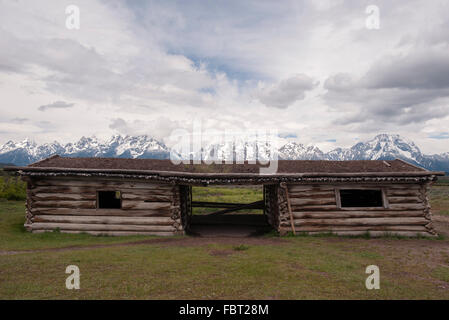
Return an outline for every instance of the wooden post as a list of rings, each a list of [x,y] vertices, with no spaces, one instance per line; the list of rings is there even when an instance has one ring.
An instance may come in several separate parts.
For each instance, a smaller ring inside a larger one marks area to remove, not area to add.
[[[293,216],[291,206],[288,190],[288,187],[285,182],[282,182],[281,185],[282,188],[284,188],[286,196],[287,204],[288,209],[290,218],[290,222],[293,234],[296,235],[295,225]]]

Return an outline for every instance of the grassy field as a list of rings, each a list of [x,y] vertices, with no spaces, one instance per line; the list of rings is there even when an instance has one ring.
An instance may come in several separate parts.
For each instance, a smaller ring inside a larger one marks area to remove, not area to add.
[[[432,186],[430,191],[430,195],[432,210],[435,213],[442,215],[449,216],[449,177],[439,178],[439,181]]]
[[[19,177],[8,175],[2,170],[0,170],[0,199],[15,200],[24,200],[26,197],[26,184],[22,181],[21,181]]]
[[[230,187],[192,187],[192,200],[195,201],[223,202],[234,203],[249,203],[263,200],[263,189],[261,186],[245,187],[240,187],[236,186]],[[216,208],[193,208],[193,214],[205,214],[220,210]],[[253,210],[245,210],[245,213],[263,214],[263,210],[251,209]]]
[[[231,299],[449,299],[449,239],[430,240],[424,239],[373,239],[326,237],[290,237],[282,238],[272,235],[256,238],[206,238],[184,237],[165,238],[151,237],[98,237],[86,235],[73,235],[57,233],[31,234],[23,230],[24,212],[23,201],[13,201],[1,200],[0,205],[0,299]],[[259,194],[256,190],[235,188],[215,195],[221,200],[241,202],[251,202]],[[69,290],[65,288],[65,267],[76,264],[81,270],[81,290]],[[365,267],[373,264],[380,267],[380,290],[366,290],[365,285]],[[449,186],[432,188],[431,201],[445,215],[449,206],[448,200],[444,196],[449,190]],[[202,192],[218,193],[214,191],[195,190],[195,201],[206,195]]]

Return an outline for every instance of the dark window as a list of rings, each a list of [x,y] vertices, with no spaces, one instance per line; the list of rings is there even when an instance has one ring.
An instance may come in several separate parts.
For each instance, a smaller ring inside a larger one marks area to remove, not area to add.
[[[97,196],[98,209],[99,208],[121,208],[121,195],[119,191],[98,191]]]
[[[383,207],[382,192],[381,190],[375,190],[353,189],[344,189],[340,191],[341,207]]]

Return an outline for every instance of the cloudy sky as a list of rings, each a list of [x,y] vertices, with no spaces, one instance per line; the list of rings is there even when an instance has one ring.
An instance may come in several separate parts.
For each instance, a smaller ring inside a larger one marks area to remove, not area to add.
[[[114,134],[148,134],[164,140],[176,128],[190,128],[194,119],[201,119],[204,128],[240,130],[265,127],[278,130],[283,136],[308,144],[314,144],[326,151],[338,146],[352,146],[356,141],[369,139],[380,133],[397,133],[414,141],[427,153],[449,152],[449,1],[323,1],[204,0],[156,1],[122,0],[50,1],[0,0],[0,143],[29,137],[38,142],[60,141],[67,142],[91,135],[106,138]],[[80,10],[80,29],[67,29],[67,5],[76,5]],[[367,28],[367,18],[372,23],[373,11],[365,12],[369,5],[379,8],[379,29]]]

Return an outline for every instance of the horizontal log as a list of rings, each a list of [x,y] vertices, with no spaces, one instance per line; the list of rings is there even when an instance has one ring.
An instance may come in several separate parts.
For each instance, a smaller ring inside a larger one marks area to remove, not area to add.
[[[384,210],[380,211],[338,211],[316,212],[306,212],[293,212],[293,218],[314,218],[323,219],[346,218],[352,218],[375,217],[420,217],[424,216],[424,212],[420,210],[412,211],[387,211]]]
[[[410,204],[406,203],[402,204],[392,204],[390,203],[388,207],[388,209],[393,210],[423,210],[425,209],[425,205],[422,203],[415,204],[411,203]]]
[[[386,195],[390,197],[399,196],[418,196],[418,198],[421,194],[420,190],[415,190],[403,189],[405,190],[399,189],[387,189],[386,191]]]
[[[390,204],[407,203],[422,203],[422,200],[418,197],[412,197],[396,196],[394,197],[390,196],[389,195],[388,200]]]
[[[75,186],[77,187],[106,188],[104,187],[123,188],[140,189],[157,188],[163,190],[171,190],[175,185],[160,183],[160,184],[152,182],[134,182],[126,180],[124,181],[100,180],[87,178],[85,179],[46,179],[38,180],[34,181],[34,185],[39,186],[60,186],[71,187]]]
[[[241,210],[256,209],[264,209],[264,202],[262,199],[261,201],[257,201],[252,203],[242,204],[237,207],[233,207],[216,211],[214,212],[208,213],[209,216],[213,216],[220,215],[227,213]]]
[[[336,186],[330,185],[294,185],[290,184],[289,183],[288,188],[289,193],[302,192],[308,191],[309,192],[334,191],[335,187]]]
[[[250,205],[251,208],[263,209],[264,208],[264,204],[263,200],[255,202],[251,203],[235,203],[215,202],[193,201],[191,202],[191,206],[194,207],[216,208],[238,208],[243,206],[248,209]]]
[[[65,193],[78,194],[82,193],[91,194],[96,194],[96,188],[87,187],[65,186],[36,186],[38,187],[34,187],[29,191],[34,195],[35,195],[39,193],[45,193],[54,194]]]
[[[133,225],[111,224],[87,224],[65,223],[32,223],[31,227],[33,231],[34,230],[53,230],[58,229],[63,230],[86,231],[150,231],[154,232],[161,231],[165,232],[170,231],[177,231],[173,226]]]
[[[334,211],[338,209],[336,205],[336,204],[332,205],[309,205],[305,206],[292,205],[292,211],[330,211],[328,210]]]
[[[414,190],[419,190],[421,189],[421,185],[416,183],[412,183],[396,184],[381,183],[383,186],[384,187],[389,190],[409,190],[407,191]]]
[[[174,220],[169,217],[121,217],[113,216],[115,217],[99,216],[81,216],[47,215],[36,215],[33,219],[33,223],[40,222],[70,223],[89,224],[118,224],[141,225],[174,225]]]
[[[138,209],[145,210],[150,209],[154,210],[161,209],[166,209],[171,208],[171,203],[169,202],[148,202],[138,201],[126,200],[122,200],[122,209],[126,210],[129,209]]]
[[[289,197],[292,198],[313,198],[311,199],[320,198],[335,198],[335,192],[333,191],[315,191],[309,192],[311,191],[303,192],[290,192],[289,190]]]
[[[122,188],[123,187],[115,188],[100,188],[90,187],[68,186],[41,186],[30,189],[31,195],[35,195],[39,193],[58,194],[64,193],[75,194],[87,194],[96,195],[98,190],[102,190],[109,189],[113,191],[120,191],[124,194],[142,195],[143,196],[148,195],[173,196],[173,190],[164,188],[163,189],[155,187],[153,188],[144,189]]]
[[[386,231],[388,232],[380,231],[368,231],[369,235],[372,237],[392,236],[411,237],[426,237],[431,238],[436,237],[435,235],[428,232],[405,231]],[[362,231],[338,231],[334,234],[341,236],[354,236],[366,234],[366,232]]]
[[[170,202],[173,200],[173,196],[168,195],[164,195],[146,194],[148,195],[137,194],[129,192],[122,192],[121,197],[124,200],[146,201],[151,202]]]
[[[301,206],[292,206],[292,210],[297,212],[302,211],[334,211],[338,210],[345,211],[350,211],[354,210],[359,211],[386,211],[384,210],[398,211],[424,210],[425,206],[422,204],[415,204],[389,204],[388,208],[380,207],[345,207],[339,208],[335,205],[317,205],[311,206],[313,205]]]
[[[384,217],[382,218],[358,218],[336,219],[294,219],[294,224],[299,226],[306,225],[345,225],[349,226],[366,225],[374,226],[375,225],[425,225],[430,222],[423,217]]]
[[[431,238],[436,236],[427,232],[405,231],[336,231],[331,233],[334,235],[341,236],[360,236],[368,234],[372,237],[392,236],[413,237],[427,237]],[[307,234],[313,235],[317,235],[322,234],[327,232],[307,232]],[[291,230],[285,229],[286,230],[281,229],[281,232],[289,231]]]
[[[292,198],[291,197],[290,202],[292,206],[298,206],[317,205],[336,205],[336,201],[335,196],[334,197],[328,198],[313,199],[301,198]]]
[[[54,208],[40,207],[38,208],[34,208],[32,212],[35,215],[60,215],[83,216],[117,216],[134,217],[138,216],[145,217],[158,216],[163,217],[172,215],[171,209],[158,209],[154,210],[150,209],[142,210],[134,210],[112,209],[80,209],[58,208]]]
[[[163,188],[165,189],[155,188],[142,189],[124,188],[119,188],[119,192],[120,190],[122,194],[130,194],[140,196],[164,196],[173,197],[175,191],[174,188],[169,189]]]
[[[333,191],[340,188],[351,189],[356,189],[360,188],[369,189],[377,189],[381,188],[391,190],[420,190],[421,186],[416,183],[392,184],[385,182],[380,182],[376,184],[345,184],[341,183],[329,184],[315,184],[317,185],[309,184],[288,184],[289,192],[312,192]]]
[[[87,193],[77,193],[73,194],[67,193],[36,193],[30,197],[34,201],[43,201],[74,200],[96,200],[96,194],[94,193],[91,194]]]
[[[424,226],[418,225],[419,226],[413,225],[402,225],[398,226],[386,225],[381,226],[295,226],[295,230],[301,232],[314,232],[319,231],[323,232],[344,231],[414,231],[427,232],[427,230]],[[286,224],[285,227],[288,228],[289,224]]]
[[[68,201],[70,200],[58,200],[56,201],[36,201],[32,203],[32,208],[45,207],[65,208],[84,209],[95,209],[96,207],[96,201],[88,200],[84,201],[84,200],[75,201],[75,200]]]
[[[74,234],[79,234],[83,233],[98,236],[133,236],[137,235],[152,236],[171,236],[176,235],[182,233],[182,231],[171,232],[151,231],[84,231],[64,230],[60,230],[61,233]],[[32,230],[32,233],[40,233],[51,232],[54,230]]]

